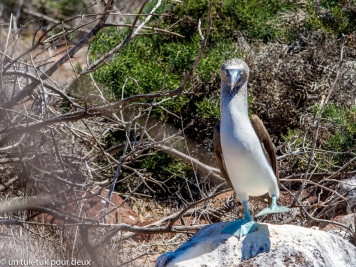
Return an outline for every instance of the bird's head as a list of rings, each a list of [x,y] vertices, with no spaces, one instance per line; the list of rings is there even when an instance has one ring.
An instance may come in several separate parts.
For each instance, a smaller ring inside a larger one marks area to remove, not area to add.
[[[222,65],[220,70],[222,83],[232,91],[238,90],[240,88],[247,82],[249,74],[249,69],[247,65],[243,60],[237,59],[229,59]]]

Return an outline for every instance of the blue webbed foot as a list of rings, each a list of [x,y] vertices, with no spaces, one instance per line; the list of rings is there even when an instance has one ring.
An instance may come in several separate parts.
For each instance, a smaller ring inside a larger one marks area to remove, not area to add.
[[[266,214],[282,213],[287,212],[290,210],[290,209],[286,207],[275,205],[277,206],[272,207],[272,205],[270,208],[266,208],[264,209],[255,216],[258,217],[265,215]]]
[[[247,234],[258,230],[259,226],[259,224],[254,221],[247,218],[240,220],[236,220],[232,222],[230,222],[227,226],[223,228],[222,233],[223,234],[228,234],[236,236],[240,238],[243,236],[247,235]]]
[[[272,196],[272,205],[268,208],[263,209],[263,210],[256,215],[256,217],[259,217],[266,214],[281,213],[288,212],[290,209],[286,207],[280,206],[277,205],[276,200],[276,196]]]
[[[233,235],[239,238],[248,234],[249,233],[253,232],[258,230],[259,226],[259,224],[254,221],[250,215],[248,209],[247,201],[242,201],[243,206],[244,210],[245,218],[241,220],[236,220],[230,223],[222,229],[222,234],[228,234]]]

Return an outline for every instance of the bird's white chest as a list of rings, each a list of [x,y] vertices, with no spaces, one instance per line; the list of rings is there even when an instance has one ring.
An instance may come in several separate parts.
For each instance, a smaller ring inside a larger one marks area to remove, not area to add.
[[[278,196],[279,192],[278,187],[277,180],[271,167],[262,149],[258,138],[247,115],[242,113],[237,108],[223,111],[222,112],[220,129],[221,143],[224,159],[227,171],[235,191],[240,199],[241,194],[252,196],[258,196],[267,193],[274,194]]]

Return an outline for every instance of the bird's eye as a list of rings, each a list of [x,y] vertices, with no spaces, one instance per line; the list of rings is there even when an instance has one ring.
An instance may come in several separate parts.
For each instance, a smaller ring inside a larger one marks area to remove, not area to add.
[[[240,72],[241,76],[243,73],[242,69]]]

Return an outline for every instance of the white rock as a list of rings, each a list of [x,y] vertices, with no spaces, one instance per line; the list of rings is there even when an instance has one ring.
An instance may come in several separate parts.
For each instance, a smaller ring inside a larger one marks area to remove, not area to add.
[[[283,225],[261,224],[259,230],[239,239],[237,237],[225,234],[221,234],[221,230],[228,223],[217,223],[205,227],[189,240],[174,252],[169,252],[162,255],[156,260],[156,267],[243,267],[251,267],[255,266],[266,267],[305,266],[322,267],[349,267],[356,266],[356,247],[344,240],[332,234],[326,232],[290,225]]]
[[[348,179],[342,180],[342,183],[339,184],[339,188],[336,191],[347,198],[347,202],[349,206],[349,210],[353,212],[356,212],[356,177],[353,177]]]

